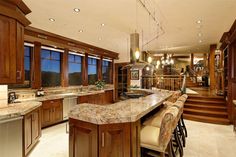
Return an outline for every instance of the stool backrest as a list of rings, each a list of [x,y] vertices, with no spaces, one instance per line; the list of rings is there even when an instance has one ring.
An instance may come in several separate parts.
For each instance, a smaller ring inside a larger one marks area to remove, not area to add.
[[[160,146],[164,149],[166,148],[169,142],[172,135],[172,130],[173,118],[173,114],[168,112],[167,114],[166,112],[162,120],[160,129],[159,142]]]

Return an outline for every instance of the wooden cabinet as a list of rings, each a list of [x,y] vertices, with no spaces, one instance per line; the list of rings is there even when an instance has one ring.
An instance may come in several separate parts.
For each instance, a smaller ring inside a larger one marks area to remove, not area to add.
[[[102,105],[110,104],[114,102],[113,99],[113,90],[110,90],[106,91],[104,93],[92,94],[93,95],[80,96],[78,97],[77,102],[79,104],[84,103],[88,103]]]
[[[109,91],[105,91],[104,100],[103,104],[110,104],[114,102],[113,95],[113,90],[107,90]]]
[[[56,99],[58,100],[53,100],[43,101],[42,108],[42,127],[45,127],[50,125],[55,124],[62,121],[63,119],[63,104],[62,99]]]
[[[24,81],[24,30],[25,26],[29,25],[31,23],[25,18],[25,14],[29,13],[30,11],[27,7],[22,1],[18,1],[17,4],[12,3],[7,1],[1,1],[0,4],[0,84],[8,84],[23,83]],[[15,6],[15,5],[19,5],[20,6]]]
[[[97,131],[98,127],[97,125],[84,122],[75,120],[73,119],[69,119],[69,126],[70,124],[69,131],[69,157],[98,157],[98,152],[97,154],[98,146],[98,136]]]
[[[114,124],[102,125],[98,125],[77,120],[73,119],[69,119],[70,130],[69,131],[69,157],[125,157],[131,157],[131,140],[130,123]]]
[[[29,113],[24,116],[24,125],[23,138],[24,136],[23,143],[24,150],[23,150],[25,157],[35,145],[38,141],[41,136],[41,108],[38,108]]]
[[[130,151],[130,124],[128,123],[123,123],[125,124],[120,124],[104,125],[100,125],[99,128],[99,157],[130,157],[131,152]]]

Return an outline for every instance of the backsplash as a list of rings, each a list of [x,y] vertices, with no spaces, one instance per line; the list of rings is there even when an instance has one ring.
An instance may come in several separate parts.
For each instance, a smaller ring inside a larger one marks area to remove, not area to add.
[[[0,109],[2,107],[6,107],[8,104],[8,86],[6,85],[0,85]]]

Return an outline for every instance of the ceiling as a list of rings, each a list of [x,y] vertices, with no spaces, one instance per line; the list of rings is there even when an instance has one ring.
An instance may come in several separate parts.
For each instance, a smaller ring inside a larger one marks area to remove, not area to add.
[[[32,22],[31,26],[74,39],[103,48],[117,52],[126,59],[129,53],[129,35],[137,30],[140,35],[140,49],[147,50],[153,53],[191,53],[208,52],[210,44],[218,43],[223,33],[229,30],[235,19],[236,11],[236,0],[146,0],[146,7],[154,14],[164,31],[164,33],[160,33],[161,31],[146,11],[137,0],[101,0],[97,1],[91,0],[23,0],[32,11],[27,17]],[[148,45],[142,46],[156,36],[157,32],[161,34],[158,38],[150,42]],[[74,8],[80,8],[80,13],[74,12]],[[51,22],[49,18],[55,19],[55,22]],[[196,24],[198,20],[202,20],[200,24]],[[103,22],[106,26],[100,26]],[[83,30],[82,34],[79,30]],[[203,41],[200,44],[199,40]],[[199,35],[201,32],[201,38]]]

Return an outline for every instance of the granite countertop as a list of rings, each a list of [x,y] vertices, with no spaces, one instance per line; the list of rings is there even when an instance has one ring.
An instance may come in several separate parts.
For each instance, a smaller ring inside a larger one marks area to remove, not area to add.
[[[152,94],[145,97],[141,97],[137,99],[130,99],[104,106],[86,103],[78,105],[72,108],[70,112],[69,113],[69,117],[75,119],[95,124],[106,124],[117,123],[134,122],[138,120],[145,115],[154,109],[159,106],[168,98],[172,95],[172,92],[166,91],[162,91],[144,90],[149,92],[153,93]]]
[[[236,100],[233,100],[233,104],[235,105],[236,108]]]
[[[42,97],[36,97],[28,99],[23,99],[17,101],[23,102],[28,101],[45,101],[49,100],[62,99],[69,97],[76,97],[81,96],[92,95],[96,94],[103,93],[106,91],[111,90],[113,90],[113,88],[109,88],[107,89],[95,91],[97,90],[95,90],[87,92],[71,93],[54,94],[47,95]]]
[[[43,104],[41,102],[33,101],[26,101],[28,102],[17,103],[8,105],[8,107],[2,108],[0,108],[0,120],[3,120],[11,118],[19,117],[24,115],[30,112],[38,107],[39,107]]]

